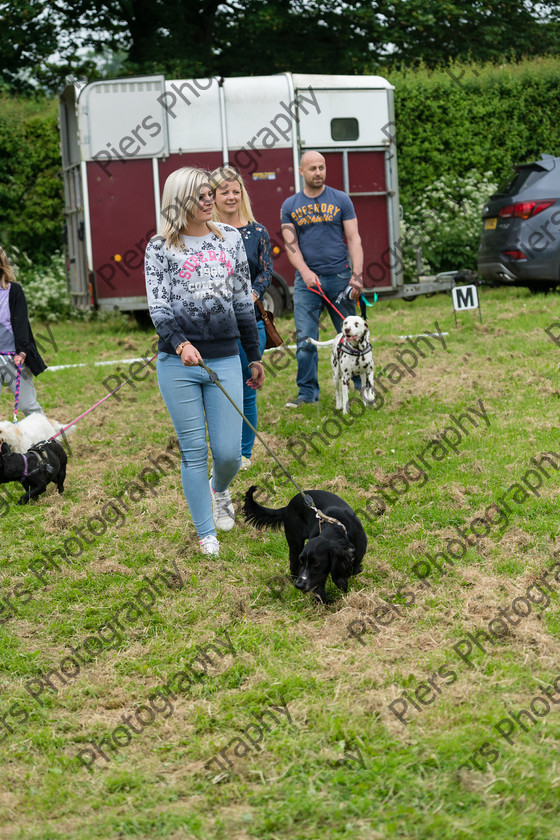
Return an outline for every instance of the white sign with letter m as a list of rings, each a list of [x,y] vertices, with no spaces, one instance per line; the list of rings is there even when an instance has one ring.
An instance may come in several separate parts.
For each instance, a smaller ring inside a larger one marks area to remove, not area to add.
[[[457,286],[452,289],[453,306],[455,311],[460,311],[474,309],[479,307],[477,288],[475,285],[467,285],[463,286]]]

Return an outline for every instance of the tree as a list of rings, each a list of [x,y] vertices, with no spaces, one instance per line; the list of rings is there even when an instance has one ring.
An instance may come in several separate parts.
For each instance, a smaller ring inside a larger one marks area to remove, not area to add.
[[[289,70],[294,72],[305,73],[353,74],[363,72],[373,43],[379,43],[382,37],[381,24],[374,13],[372,3],[342,3],[337,0],[293,0],[287,3],[282,0],[246,0],[235,4],[236,14],[220,14],[217,20],[220,37],[215,43],[214,69],[224,75],[261,75]],[[228,4],[233,12],[234,5]]]
[[[56,0],[59,13],[67,15],[67,25],[77,27],[82,31],[81,46],[99,50],[127,50],[126,73],[164,73],[168,76],[183,77],[212,74],[235,75],[253,75],[273,73],[288,69],[304,72],[362,72],[372,38],[372,24],[376,22],[378,39],[381,30],[373,15],[371,3],[346,4],[336,0],[231,0],[222,4],[217,0],[184,0],[175,4],[162,0],[77,0],[69,6],[60,0]]]
[[[364,73],[383,66],[443,66],[456,60],[503,61],[557,51],[560,0],[543,3],[533,0],[395,0],[237,0],[178,0],[174,3],[164,0],[15,0],[8,4],[0,2],[0,80],[16,89],[33,79],[52,90],[61,87],[67,73],[92,79],[102,76],[113,55],[123,56],[123,74],[159,73],[178,78],[213,74],[234,75],[270,74],[284,70],[318,73]]]
[[[0,79],[2,86],[15,90],[24,90],[32,88],[32,81],[40,64],[48,58],[56,41],[55,25],[49,13],[48,4],[42,0],[11,0],[11,3],[0,3]]]
[[[382,0],[377,4],[378,12],[384,17],[386,61],[389,65],[413,66],[422,63],[429,67],[443,66],[457,60],[490,61],[517,60],[527,56],[542,55],[558,50],[558,2],[540,3],[529,0],[476,0],[472,2],[460,0]]]
[[[180,0],[176,3],[170,3],[166,0],[76,0],[70,5],[62,0],[57,0],[58,9],[70,28],[79,29],[81,47],[90,49],[96,54],[126,50],[125,72],[129,74],[164,72],[169,75],[208,75],[213,56],[213,43],[219,0]]]

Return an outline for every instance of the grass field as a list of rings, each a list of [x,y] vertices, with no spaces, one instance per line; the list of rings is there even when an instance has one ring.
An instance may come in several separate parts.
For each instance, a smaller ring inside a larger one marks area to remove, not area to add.
[[[369,543],[363,569],[345,596],[329,583],[329,605],[320,606],[285,582],[287,551],[283,533],[257,531],[242,522],[222,538],[220,559],[202,557],[182,493],[173,431],[153,374],[122,390],[78,424],[72,437],[66,492],[58,497],[53,484],[35,505],[1,501],[0,654],[0,837],[15,840],[153,838],[220,840],[336,840],[340,838],[437,840],[560,838],[560,690],[559,597],[558,460],[541,461],[542,453],[560,452],[558,429],[560,350],[544,331],[560,314],[560,298],[502,289],[481,292],[483,324],[476,313],[464,313],[455,327],[449,296],[376,305],[370,320],[377,369],[385,368],[383,406],[342,419],[335,415],[328,349],[320,350],[321,403],[290,411],[282,406],[295,392],[295,363],[288,357],[271,372],[259,397],[259,428],[299,483],[336,491],[362,512]],[[57,347],[41,341],[49,365],[131,358],[149,353],[154,337],[120,318],[96,323],[54,323],[51,330]],[[67,422],[107,393],[102,383],[116,368],[88,366],[43,374],[36,384],[46,414]],[[282,506],[294,493],[258,442],[251,471],[239,473],[231,486],[237,511],[250,483],[265,484],[270,507]],[[408,344],[397,336],[436,330],[450,334],[426,347],[411,372],[399,375],[395,366]],[[11,416],[11,395],[2,394],[2,415]],[[284,336],[292,330],[290,319],[279,322]]]

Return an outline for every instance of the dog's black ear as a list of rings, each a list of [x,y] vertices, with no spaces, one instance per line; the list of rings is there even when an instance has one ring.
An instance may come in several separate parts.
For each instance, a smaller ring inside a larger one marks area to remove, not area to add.
[[[349,543],[341,550],[333,551],[331,561],[331,576],[335,584],[344,591],[347,591],[348,578],[354,574],[354,567],[355,549],[353,545]]]
[[[336,577],[332,576],[333,582],[338,588],[344,592],[348,592],[348,578],[344,577]]]
[[[340,570],[343,570],[345,575],[350,576],[352,573],[354,563],[355,553],[356,553],[355,548],[351,543],[347,543],[343,551],[338,554],[335,562],[335,566],[337,565]]]
[[[0,449],[0,454],[5,455],[11,454],[11,449],[9,445],[5,442],[2,442]]]

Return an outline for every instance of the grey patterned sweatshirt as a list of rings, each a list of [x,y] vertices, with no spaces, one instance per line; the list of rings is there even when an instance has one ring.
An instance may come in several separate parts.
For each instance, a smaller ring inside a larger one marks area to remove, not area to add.
[[[182,236],[183,250],[168,249],[162,237],[156,236],[148,243],[145,255],[145,280],[150,314],[159,337],[158,348],[161,352],[175,354],[177,345],[189,339],[205,359],[238,355],[238,337],[250,362],[261,358],[252,298],[249,270],[242,239],[236,228],[223,224],[217,224],[224,236],[223,241],[212,232],[200,237]]]

